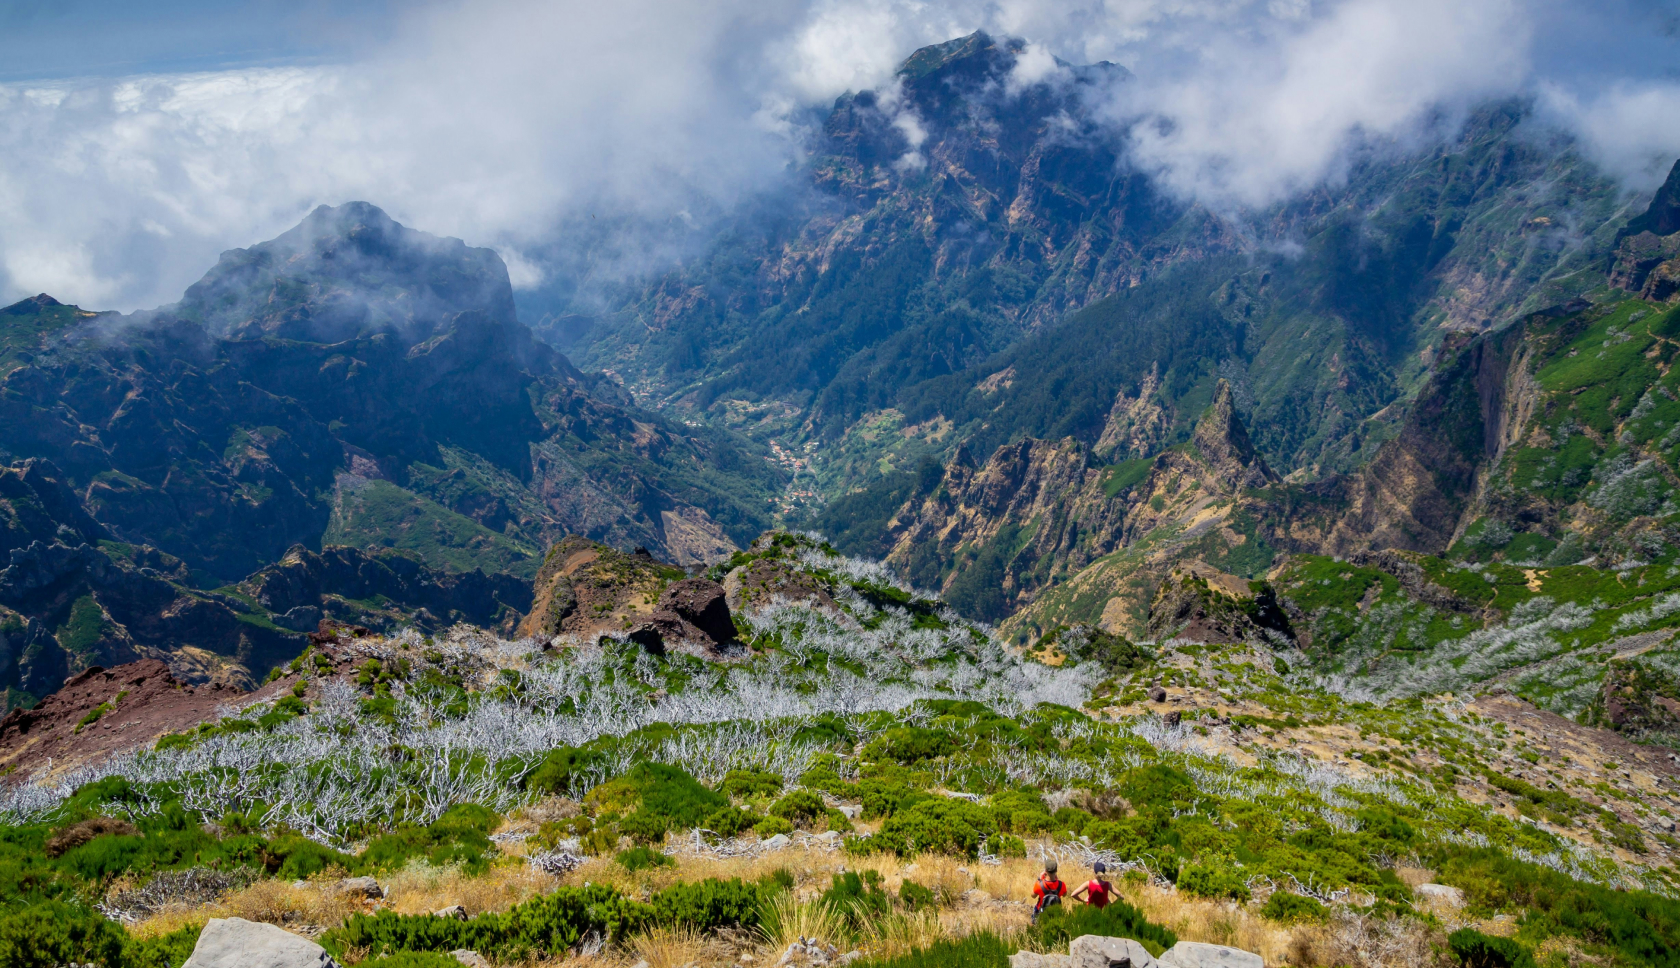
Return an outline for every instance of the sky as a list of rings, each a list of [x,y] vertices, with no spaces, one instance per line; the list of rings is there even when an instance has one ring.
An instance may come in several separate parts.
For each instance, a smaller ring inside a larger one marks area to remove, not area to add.
[[[42,291],[89,308],[131,310],[171,303],[227,249],[274,237],[316,205],[366,199],[414,227],[498,248],[522,290],[549,285],[556,270],[548,257],[577,220],[597,215],[631,224],[687,219],[700,205],[717,212],[785,177],[799,157],[804,119],[844,91],[891,85],[894,67],[915,48],[982,29],[1028,41],[1027,65],[1116,60],[1137,75],[1109,105],[1116,119],[1139,120],[1127,160],[1154,172],[1171,191],[1226,210],[1268,205],[1337,175],[1351,142],[1371,134],[1399,141],[1427,137],[1424,122],[1499,96],[1532,97],[1538,122],[1567,131],[1630,192],[1650,191],[1680,152],[1680,0],[614,0],[412,0],[408,2],[0,0],[0,276],[0,304]]]

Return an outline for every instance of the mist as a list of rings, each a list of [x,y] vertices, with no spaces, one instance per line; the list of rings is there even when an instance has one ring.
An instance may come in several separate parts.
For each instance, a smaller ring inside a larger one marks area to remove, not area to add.
[[[1374,136],[1412,145],[1443,136],[1441,122],[1491,97],[1532,97],[1538,122],[1575,134],[1588,154],[1636,194],[1655,187],[1680,150],[1680,80],[1663,72],[1680,46],[1653,4],[1498,0],[1085,0],[1081,2],[848,0],[581,3],[483,0],[414,6],[371,41],[327,45],[336,58],[120,77],[67,77],[0,84],[0,304],[42,291],[89,308],[131,310],[171,303],[227,249],[275,237],[317,205],[369,200],[408,226],[498,249],[518,290],[540,290],[581,266],[609,277],[645,271],[682,254],[710,220],[794,179],[816,117],[839,93],[890,84],[894,67],[915,48],[981,29],[1029,41],[1019,69],[1042,77],[1062,62],[1117,61],[1136,75],[1105,108],[1132,133],[1129,162],[1154,173],[1171,192],[1226,210],[1267,205],[1340,175],[1351,145]],[[566,240],[580,237],[602,257],[578,257]]]

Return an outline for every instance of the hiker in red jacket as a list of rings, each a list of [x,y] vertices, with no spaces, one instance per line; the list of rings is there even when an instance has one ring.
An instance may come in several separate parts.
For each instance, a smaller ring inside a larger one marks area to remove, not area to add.
[[[1034,884],[1033,893],[1036,899],[1032,917],[1033,924],[1041,912],[1050,905],[1059,905],[1068,892],[1067,884],[1057,878],[1057,861],[1052,858],[1046,860],[1044,871]]]
[[[1100,861],[1093,863],[1093,879],[1073,893],[1071,898],[1083,900],[1087,904],[1098,909],[1106,907],[1113,899],[1114,892],[1112,884],[1101,876],[1106,872],[1106,865]]]

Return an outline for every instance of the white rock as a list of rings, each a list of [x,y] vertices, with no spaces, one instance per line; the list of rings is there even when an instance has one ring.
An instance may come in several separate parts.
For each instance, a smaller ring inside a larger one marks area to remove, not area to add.
[[[842,804],[836,808],[848,819],[856,819],[861,816],[862,809],[861,805]]]
[[[338,886],[341,891],[348,893],[358,893],[370,898],[380,898],[384,897],[384,891],[375,878],[370,876],[347,878],[340,880]]]
[[[192,954],[182,968],[338,968],[337,964],[320,945],[271,924],[247,921],[241,918],[209,919],[203,929]]]
[[[434,916],[445,918],[451,918],[461,920],[467,919],[467,913],[462,905],[458,904],[439,909],[434,912]]]
[[[1168,968],[1264,968],[1263,957],[1245,950],[1212,944],[1180,941],[1165,952],[1159,960],[1159,964]]]
[[[1085,935],[1073,940],[1069,945],[1070,968],[1157,968],[1157,962],[1139,942],[1130,939]]]
[[[786,834],[777,834],[762,842],[762,846],[766,849],[773,850],[779,850],[787,847],[791,844],[791,840]]]
[[[1437,900],[1455,907],[1461,907],[1464,903],[1464,895],[1462,890],[1456,887],[1432,883],[1417,885],[1416,890],[1419,895],[1432,900]]]
[[[1020,951],[1010,956],[1009,960],[1010,968],[1071,968],[1071,956],[1063,954],[1044,954],[1026,951]]]
[[[491,968],[490,962],[476,951],[467,949],[458,949],[451,952],[451,956],[458,962],[466,968]]]
[[[837,841],[841,838],[841,834],[836,831],[826,831],[817,835],[815,839],[827,843],[831,843]]]

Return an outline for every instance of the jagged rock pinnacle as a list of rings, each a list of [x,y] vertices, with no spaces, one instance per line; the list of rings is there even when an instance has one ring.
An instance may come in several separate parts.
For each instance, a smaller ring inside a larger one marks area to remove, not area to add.
[[[1229,382],[1221,378],[1217,386],[1212,404],[1199,420],[1193,435],[1193,444],[1220,478],[1234,486],[1245,487],[1261,487],[1276,481],[1277,477],[1255,450],[1235,406]]]

